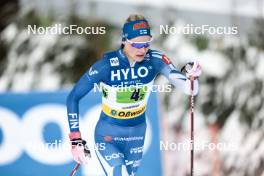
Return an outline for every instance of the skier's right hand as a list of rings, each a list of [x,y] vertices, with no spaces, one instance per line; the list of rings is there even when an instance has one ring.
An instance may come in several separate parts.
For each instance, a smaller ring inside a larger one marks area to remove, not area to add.
[[[87,164],[87,160],[86,156],[91,157],[90,152],[87,145],[86,146],[86,141],[81,138],[81,136],[80,132],[71,132],[69,135],[69,137],[71,141],[72,148],[71,150],[73,157],[73,159],[77,162],[81,164]]]

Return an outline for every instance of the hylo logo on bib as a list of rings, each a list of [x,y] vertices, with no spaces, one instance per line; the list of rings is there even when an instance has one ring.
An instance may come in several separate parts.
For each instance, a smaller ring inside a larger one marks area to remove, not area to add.
[[[122,77],[123,80],[127,80],[129,75],[130,75],[131,80],[132,79],[138,79],[136,78],[140,77],[142,78],[147,76],[149,71],[148,70],[146,67],[142,66],[143,67],[139,67],[135,72],[135,69],[133,68],[129,68],[117,70],[112,70],[111,73],[111,81],[112,81],[116,80],[114,79],[121,80]]]

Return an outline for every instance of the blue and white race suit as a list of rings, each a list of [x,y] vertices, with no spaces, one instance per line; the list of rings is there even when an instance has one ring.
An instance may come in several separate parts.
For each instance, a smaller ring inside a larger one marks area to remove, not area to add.
[[[102,109],[100,117],[95,130],[95,142],[99,144],[105,144],[105,150],[96,150],[96,154],[102,166],[104,171],[107,176],[114,176],[130,175],[135,175],[139,166],[142,157],[146,128],[146,121],[145,114],[148,98],[151,92],[153,83],[156,76],[160,73],[167,77],[172,84],[178,89],[186,94],[190,94],[190,81],[180,72],[176,69],[167,57],[158,51],[149,49],[143,61],[139,62],[135,62],[131,65],[121,49],[111,52],[105,53],[102,59],[93,64],[87,72],[82,76],[69,95],[67,101],[67,107],[69,124],[71,132],[79,131],[79,119],[78,104],[80,99],[93,89],[95,84],[100,85],[102,92]],[[198,81],[195,79],[193,95],[197,94],[198,90]]]

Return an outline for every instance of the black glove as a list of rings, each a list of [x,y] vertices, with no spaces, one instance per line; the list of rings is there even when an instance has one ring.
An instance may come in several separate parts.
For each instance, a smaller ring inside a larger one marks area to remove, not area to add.
[[[192,62],[189,62],[186,64],[181,68],[181,71],[188,79],[193,78],[191,79],[196,79],[200,76],[201,72],[201,68],[200,64],[196,61]]]
[[[72,139],[71,141],[72,147],[77,147],[75,146],[79,147],[83,146],[84,148],[84,153],[86,157],[89,156],[87,157],[91,157],[91,153],[86,143],[88,143],[86,141],[80,138],[76,138],[78,139]]]
[[[188,62],[188,63],[184,65],[181,69],[181,71],[185,76],[187,72],[187,70],[188,70],[192,69],[194,62]]]

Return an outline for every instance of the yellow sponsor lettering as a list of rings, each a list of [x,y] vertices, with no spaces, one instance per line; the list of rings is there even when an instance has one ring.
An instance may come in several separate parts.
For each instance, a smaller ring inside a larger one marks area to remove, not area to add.
[[[146,106],[145,105],[140,107],[128,110],[113,109],[108,106],[105,104],[103,104],[102,109],[105,114],[114,118],[121,119],[129,119],[137,117],[141,115],[145,112],[146,108]]]

